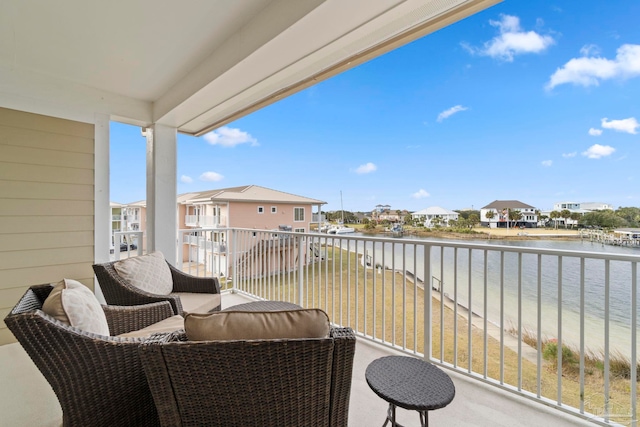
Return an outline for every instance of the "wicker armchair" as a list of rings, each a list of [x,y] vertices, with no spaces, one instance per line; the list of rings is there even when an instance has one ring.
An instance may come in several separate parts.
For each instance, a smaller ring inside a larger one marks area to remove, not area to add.
[[[329,338],[238,341],[214,341],[188,342],[184,333],[176,332],[164,342],[146,343],[138,347],[162,426],[241,426],[308,427],[329,426],[336,427],[347,426],[355,341],[355,336],[351,328],[332,328]]]
[[[63,426],[152,426],[159,425],[158,414],[139,358],[138,347],[141,342],[157,338],[128,338],[108,337],[91,334],[65,324],[44,313],[41,309],[45,300],[53,288],[50,284],[30,287],[4,320],[6,324],[52,387],[57,396],[63,412]],[[172,316],[173,312],[169,303],[162,302],[136,307],[103,306],[111,334],[116,335],[141,329]]]
[[[179,295],[174,293],[215,294],[219,295],[221,291],[219,282],[217,278],[203,277],[198,277],[187,274],[177,269],[167,262],[170,269],[173,282],[173,292],[168,295],[160,295],[149,293],[130,284],[119,275],[114,267],[116,261],[102,264],[94,264],[93,268],[107,303],[113,305],[121,305],[125,306],[145,304],[162,301],[169,301],[175,314],[184,315],[185,311]],[[220,310],[220,304],[214,310]]]

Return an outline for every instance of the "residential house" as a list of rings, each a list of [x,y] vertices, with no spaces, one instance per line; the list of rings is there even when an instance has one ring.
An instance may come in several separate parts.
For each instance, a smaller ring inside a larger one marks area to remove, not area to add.
[[[412,218],[421,222],[425,227],[444,226],[448,226],[450,221],[457,221],[460,213],[437,206],[434,206],[412,213]]]
[[[607,203],[599,202],[572,202],[566,201],[564,202],[560,202],[554,203],[554,206],[552,210],[545,210],[541,211],[541,215],[544,215],[550,218],[551,212],[554,211],[560,212],[567,209],[572,214],[577,213],[581,215],[594,211],[601,210],[614,210],[613,206]],[[570,218],[557,218],[553,220],[555,224],[563,226],[576,226],[579,222],[579,220]]]
[[[179,229],[224,228],[230,227],[263,230],[282,230],[298,232],[309,232],[312,221],[312,213],[315,206],[317,212],[321,212],[321,207],[326,202],[254,185],[242,186],[182,194],[178,196]],[[182,261],[208,260],[208,265],[229,265],[226,260],[219,259],[226,256],[226,249],[231,243],[226,232],[208,233],[204,242],[186,235],[183,239]]]
[[[179,228],[194,227],[227,227],[265,229],[276,229],[280,226],[285,225],[297,232],[307,232],[312,221],[312,213],[315,206],[317,212],[326,202],[254,185],[243,186],[182,194],[178,196],[179,222]]]
[[[481,225],[492,228],[508,228],[515,227],[536,228],[538,224],[538,216],[537,209],[532,206],[516,200],[496,200],[480,209],[480,217]],[[519,220],[510,220],[510,212],[518,211],[521,216]]]
[[[379,223],[383,221],[387,221],[393,223],[398,223],[403,222],[405,217],[410,213],[406,210],[394,210],[390,209],[389,205],[377,205],[371,214],[372,219]]]

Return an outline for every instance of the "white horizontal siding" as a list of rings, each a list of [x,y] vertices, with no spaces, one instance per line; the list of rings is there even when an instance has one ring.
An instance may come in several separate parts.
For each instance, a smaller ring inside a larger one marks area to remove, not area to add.
[[[30,285],[57,282],[64,278],[76,279],[93,289],[93,273],[91,267],[94,257],[94,125],[76,122],[0,108],[0,313],[7,313]],[[14,340],[4,325],[0,324],[0,345]]]

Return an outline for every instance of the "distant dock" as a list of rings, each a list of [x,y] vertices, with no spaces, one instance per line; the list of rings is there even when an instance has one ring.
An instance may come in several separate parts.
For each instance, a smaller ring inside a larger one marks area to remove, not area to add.
[[[595,230],[581,230],[580,235],[582,239],[587,239],[593,242],[597,242],[605,244],[617,246],[640,247],[640,229],[624,228],[626,229],[617,229],[613,231]]]

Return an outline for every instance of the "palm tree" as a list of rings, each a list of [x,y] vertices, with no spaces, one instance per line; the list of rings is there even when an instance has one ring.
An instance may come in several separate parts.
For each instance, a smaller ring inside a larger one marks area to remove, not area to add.
[[[572,212],[574,213],[571,213],[570,217],[575,223],[577,225],[582,216],[581,214],[577,212]]]
[[[557,228],[557,219],[561,217],[561,213],[559,211],[555,211],[550,212],[550,218],[554,221],[555,227],[556,230]]]
[[[567,219],[571,217],[571,211],[567,209],[563,209],[560,213],[560,217],[564,219],[565,225],[565,230],[567,227]]]
[[[513,210],[509,211],[509,220],[515,222],[515,226],[522,218],[522,213],[518,210]]]

